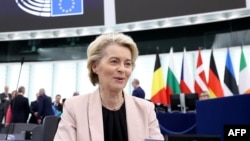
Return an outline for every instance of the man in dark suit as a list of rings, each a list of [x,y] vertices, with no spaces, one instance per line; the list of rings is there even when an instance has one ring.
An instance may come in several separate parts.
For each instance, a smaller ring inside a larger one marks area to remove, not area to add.
[[[9,92],[9,87],[7,86],[4,87],[4,92],[0,94],[0,123],[1,125],[2,121],[6,114],[7,108],[7,106],[9,102],[8,102],[11,98],[11,94]]]
[[[41,88],[39,91],[38,104],[38,124],[42,124],[43,119],[47,116],[51,115],[55,115],[54,114],[52,107],[52,102],[50,98],[45,94],[45,89]]]
[[[38,105],[39,107],[38,103],[38,99],[39,93],[37,93],[36,96],[36,100],[32,101],[30,105],[31,116],[29,120],[29,124],[30,123],[38,124],[38,117],[37,119],[38,115]]]
[[[139,80],[138,79],[134,79],[132,82],[132,85],[134,89],[132,93],[132,95],[137,97],[145,99],[143,98],[145,98],[145,94],[144,90],[140,87]]]
[[[11,122],[14,123],[27,123],[27,122],[29,115],[30,111],[29,107],[29,103],[28,98],[24,97],[25,89],[23,86],[20,86],[18,89],[18,93],[16,97],[11,101],[12,118]]]

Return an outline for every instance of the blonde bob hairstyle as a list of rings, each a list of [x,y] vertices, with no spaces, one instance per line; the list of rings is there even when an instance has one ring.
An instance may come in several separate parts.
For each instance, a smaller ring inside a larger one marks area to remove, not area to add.
[[[89,71],[89,77],[91,82],[94,86],[99,83],[98,75],[97,74],[93,72],[92,67],[95,63],[97,63],[101,60],[104,55],[104,52],[107,46],[113,44],[117,44],[125,47],[129,49],[132,55],[132,61],[133,67],[134,69],[136,58],[137,60],[138,54],[138,49],[136,44],[133,39],[129,36],[122,33],[114,33],[110,34],[106,34],[100,35],[92,42],[90,44],[87,49],[87,67]]]

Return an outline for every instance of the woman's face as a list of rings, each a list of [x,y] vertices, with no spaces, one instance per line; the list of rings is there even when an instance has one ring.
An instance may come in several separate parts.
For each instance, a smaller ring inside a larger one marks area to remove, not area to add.
[[[132,61],[132,55],[129,49],[123,46],[116,44],[111,44],[106,47],[104,51],[104,55],[102,59],[96,64],[94,64],[92,68],[94,72],[98,75],[99,81],[99,85],[103,88],[112,91],[119,91],[123,89],[125,87],[130,76],[133,68]]]
[[[17,94],[16,90],[15,92],[14,90],[11,95],[12,100],[13,99],[13,97],[14,99]]]

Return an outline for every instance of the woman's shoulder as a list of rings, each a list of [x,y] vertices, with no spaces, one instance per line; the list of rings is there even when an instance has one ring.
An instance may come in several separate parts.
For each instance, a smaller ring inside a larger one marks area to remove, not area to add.
[[[155,105],[153,103],[145,99],[139,98],[131,95],[127,95],[127,100],[134,101],[132,102],[139,106],[146,107],[152,107]]]
[[[99,94],[97,90],[95,90],[95,91],[83,94],[77,95],[78,96],[73,96],[69,98],[66,99],[65,104],[77,105],[81,104],[80,105],[84,104],[88,104],[89,102],[94,101],[98,98],[99,98]]]
[[[70,103],[83,103],[87,101],[88,101],[89,97],[91,93],[86,93],[88,94],[84,94],[70,97],[71,98],[67,98],[65,102]]]

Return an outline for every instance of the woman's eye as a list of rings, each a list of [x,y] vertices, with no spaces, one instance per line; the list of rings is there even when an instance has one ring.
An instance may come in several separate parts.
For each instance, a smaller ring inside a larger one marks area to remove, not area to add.
[[[111,60],[112,65],[113,64],[115,64],[119,61],[115,60]]]
[[[132,65],[129,61],[128,63],[125,63],[125,67],[126,66],[130,67]]]

